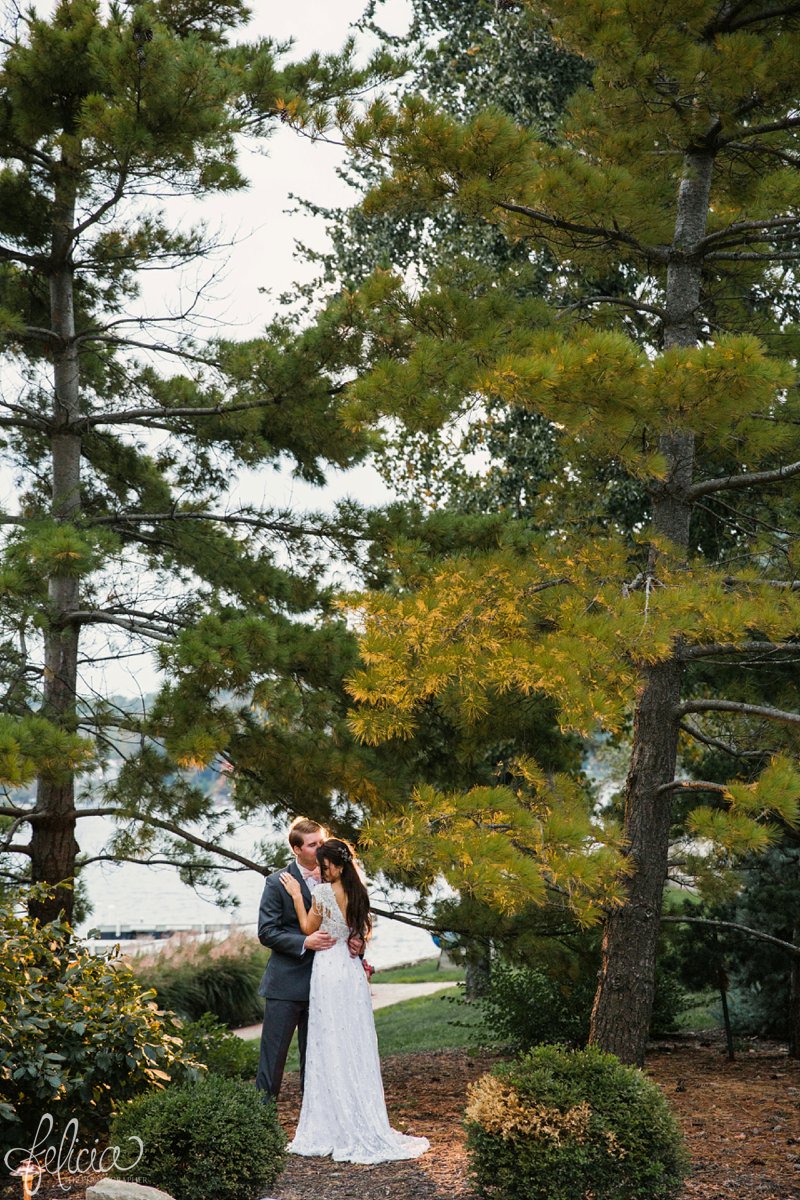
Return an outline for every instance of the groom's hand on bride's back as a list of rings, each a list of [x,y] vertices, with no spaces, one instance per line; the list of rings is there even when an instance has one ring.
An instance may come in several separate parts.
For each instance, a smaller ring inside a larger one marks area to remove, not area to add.
[[[306,937],[304,945],[306,949],[316,951],[330,949],[335,943],[335,938],[320,929]]]

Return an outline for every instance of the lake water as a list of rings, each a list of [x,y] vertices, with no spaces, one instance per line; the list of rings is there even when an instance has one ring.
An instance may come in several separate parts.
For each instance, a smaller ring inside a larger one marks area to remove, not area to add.
[[[142,934],[160,930],[196,930],[200,932],[233,925],[256,937],[257,912],[263,887],[263,877],[255,872],[225,873],[230,891],[240,901],[237,910],[221,907],[213,896],[200,894],[180,880],[175,868],[129,864],[91,863],[82,872],[93,909],[91,916],[76,930],[82,935],[95,928],[117,934],[131,931]],[[378,968],[385,969],[391,966],[439,956],[439,951],[428,932],[379,917],[368,954],[369,960]],[[100,852],[113,830],[113,823],[102,817],[86,817],[78,822],[81,849],[91,855]],[[235,836],[226,840],[227,847],[252,857],[254,845],[266,835],[263,825],[254,826],[242,826]],[[381,900],[380,907],[388,906]]]

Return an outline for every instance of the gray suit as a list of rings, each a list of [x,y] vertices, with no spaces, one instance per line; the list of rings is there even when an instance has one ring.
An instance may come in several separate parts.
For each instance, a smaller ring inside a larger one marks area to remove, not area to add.
[[[282,870],[287,869],[299,880],[306,910],[311,907],[311,895],[296,861],[266,878],[259,910],[258,927],[259,941],[270,949],[270,957],[258,990],[260,995],[267,998],[262,1031],[260,1060],[256,1081],[256,1089],[278,1098],[288,1050],[295,1028],[298,1032],[301,1072],[301,1088],[304,1078],[310,980],[314,951],[304,950],[305,936],[299,926],[293,900],[280,881]]]

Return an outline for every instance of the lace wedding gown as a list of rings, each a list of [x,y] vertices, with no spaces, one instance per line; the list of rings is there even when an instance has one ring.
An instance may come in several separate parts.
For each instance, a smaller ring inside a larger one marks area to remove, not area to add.
[[[377,1040],[368,981],[359,958],[351,956],[347,945],[348,927],[329,883],[320,883],[313,891],[314,904],[323,915],[321,928],[337,940],[333,948],[315,953],[311,978],[304,1093],[299,1123],[288,1152],[305,1156],[332,1156],[334,1160],[365,1164],[420,1157],[429,1147],[428,1139],[401,1134],[392,1129],[388,1120],[379,1063]]]

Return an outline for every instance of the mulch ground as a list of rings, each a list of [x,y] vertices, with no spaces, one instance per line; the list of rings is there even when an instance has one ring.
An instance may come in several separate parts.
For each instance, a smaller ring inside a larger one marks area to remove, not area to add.
[[[683,1039],[656,1044],[648,1055],[647,1070],[665,1092],[681,1122],[692,1157],[692,1170],[680,1200],[800,1200],[800,1062],[789,1059],[781,1047],[761,1043],[741,1051],[734,1063],[728,1062],[718,1041]],[[284,1173],[271,1194],[279,1200],[473,1200],[467,1174],[464,1134],[461,1125],[465,1086],[492,1065],[493,1056],[451,1050],[385,1058],[382,1069],[391,1124],[400,1131],[429,1137],[432,1150],[418,1161],[361,1166],[290,1156]],[[84,1200],[86,1186],[94,1180],[86,1176],[42,1181],[40,1200]],[[292,1134],[299,1110],[298,1077],[286,1077],[279,1112],[287,1133]],[[21,1195],[19,1184],[8,1194]]]
[[[647,1070],[664,1091],[678,1115],[692,1156],[692,1170],[680,1200],[800,1200],[800,1062],[791,1060],[780,1047],[764,1044],[741,1052],[733,1063],[728,1062],[719,1042],[677,1041],[657,1044],[648,1056]],[[362,1166],[291,1157],[273,1195],[281,1200],[472,1200],[461,1120],[466,1084],[492,1066],[493,1057],[450,1050],[384,1059],[382,1065],[388,1112],[392,1125],[400,1131],[429,1137],[432,1151],[413,1162]],[[281,1119],[291,1135],[299,1110],[298,1080],[292,1076],[281,1098]]]

